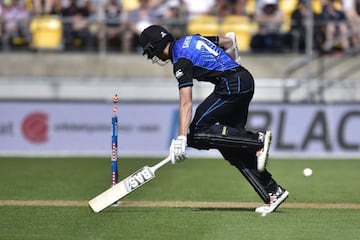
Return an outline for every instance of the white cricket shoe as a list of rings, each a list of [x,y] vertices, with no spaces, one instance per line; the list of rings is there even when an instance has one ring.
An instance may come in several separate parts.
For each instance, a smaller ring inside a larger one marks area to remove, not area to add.
[[[266,131],[265,135],[263,137],[263,143],[264,145],[262,149],[257,152],[257,167],[258,171],[262,172],[265,170],[267,163],[269,155],[270,146],[271,144],[272,134],[270,131]]]
[[[276,192],[277,193],[269,193],[270,198],[270,202],[269,204],[265,204],[262,206],[255,209],[255,211],[256,213],[267,214],[272,212],[276,210],[287,198],[289,194],[289,192],[279,186]]]

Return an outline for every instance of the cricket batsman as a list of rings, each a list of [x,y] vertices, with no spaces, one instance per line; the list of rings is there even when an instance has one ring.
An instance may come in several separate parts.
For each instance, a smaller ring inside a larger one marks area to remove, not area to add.
[[[164,65],[170,60],[173,65],[173,73],[178,82],[179,96],[179,115],[178,136],[171,141],[170,152],[171,162],[174,164],[186,159],[186,146],[202,150],[217,149],[230,164],[236,167],[251,185],[263,201],[265,205],[256,208],[255,212],[266,214],[273,212],[285,201],[289,193],[274,180],[266,168],[271,140],[271,132],[251,132],[245,128],[247,120],[249,105],[252,99],[255,88],[253,77],[249,71],[239,64],[237,45],[235,35],[229,35],[230,38],[217,36],[205,37],[198,34],[185,36],[175,40],[171,33],[161,26],[153,25],[145,29],[140,36],[140,43],[143,49],[143,54],[154,63]],[[214,84],[214,91],[200,103],[193,117],[192,110],[192,97],[193,79]]]

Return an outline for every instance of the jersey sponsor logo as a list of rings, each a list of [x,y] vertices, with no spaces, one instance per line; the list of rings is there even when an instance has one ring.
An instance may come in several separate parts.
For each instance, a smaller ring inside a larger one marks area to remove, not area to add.
[[[154,175],[150,170],[148,167],[144,167],[127,178],[125,184],[128,190],[131,191],[139,187],[144,184],[148,181],[154,177]]]
[[[192,39],[192,36],[187,36],[184,41],[182,47],[183,48],[189,48],[191,39]]]
[[[181,78],[184,74],[182,70],[183,69],[178,69],[175,74],[176,79],[177,79]]]

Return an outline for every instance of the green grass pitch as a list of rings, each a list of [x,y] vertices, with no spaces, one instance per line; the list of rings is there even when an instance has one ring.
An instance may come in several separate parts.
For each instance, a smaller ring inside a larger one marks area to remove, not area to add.
[[[268,168],[276,180],[290,192],[289,199],[275,212],[264,217],[254,212],[254,207],[262,205],[259,198],[237,170],[221,159],[189,159],[175,166],[170,164],[157,171],[157,177],[130,195],[123,199],[123,206],[109,208],[100,213],[93,213],[86,202],[110,186],[111,178],[110,157],[88,157],[30,158],[0,157],[0,240],[53,239],[137,239],[175,240],[180,239],[212,240],[247,239],[308,240],[357,239],[360,235],[360,195],[358,184],[359,179],[360,159],[305,160],[301,159],[271,159]],[[120,179],[124,178],[145,165],[153,166],[162,158],[124,158],[120,157],[118,163]],[[304,178],[301,171],[306,167],[313,168],[313,176]],[[147,203],[157,205],[148,207]]]

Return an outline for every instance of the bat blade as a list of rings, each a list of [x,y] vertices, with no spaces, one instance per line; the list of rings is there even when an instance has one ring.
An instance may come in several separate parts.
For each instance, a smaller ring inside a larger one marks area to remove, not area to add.
[[[168,157],[163,160],[154,166],[153,167],[145,166],[129,176],[125,179],[121,181],[105,191],[89,201],[88,203],[91,208],[94,212],[99,212],[111,205],[115,202],[126,196],[137,189],[145,184],[154,178],[155,178],[155,172],[160,168],[170,161],[170,157]]]
[[[145,184],[155,177],[155,172],[153,172],[149,166],[145,166],[134,173],[128,177],[99,195],[88,202],[90,206],[94,212],[99,212],[137,189]]]
[[[101,211],[115,202],[130,193],[126,188],[123,180],[117,184],[107,190],[89,201],[89,205],[93,211],[97,213]]]

